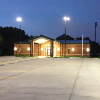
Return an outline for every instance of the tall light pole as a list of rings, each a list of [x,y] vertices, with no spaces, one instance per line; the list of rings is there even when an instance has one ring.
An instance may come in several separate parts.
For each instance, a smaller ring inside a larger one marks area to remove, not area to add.
[[[19,17],[16,19],[19,23],[20,21],[20,41],[19,50],[19,54],[20,56],[21,48],[21,23],[22,19],[23,18]]]
[[[95,57],[96,55],[96,27],[98,27],[98,23],[96,21],[95,24]]]
[[[64,56],[66,56],[66,21],[69,21],[71,19],[69,17],[65,17],[63,18],[65,21],[65,47],[64,52]]]

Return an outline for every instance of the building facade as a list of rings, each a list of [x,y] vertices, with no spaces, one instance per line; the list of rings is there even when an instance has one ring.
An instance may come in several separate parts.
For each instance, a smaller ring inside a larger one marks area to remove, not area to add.
[[[83,45],[82,44],[82,40],[67,40],[65,45],[65,40],[55,40],[51,38],[41,35],[39,36],[34,39],[28,40],[30,41],[25,41],[20,43],[16,42],[14,44],[14,55],[23,55],[38,56],[52,56],[50,57],[59,56],[82,56],[82,52],[83,52],[83,56],[90,56],[90,45],[89,40],[85,40],[83,41]],[[83,46],[83,50],[82,51],[82,46]]]

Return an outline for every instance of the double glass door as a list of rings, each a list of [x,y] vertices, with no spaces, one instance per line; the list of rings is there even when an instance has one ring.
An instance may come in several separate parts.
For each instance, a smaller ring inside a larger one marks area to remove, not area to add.
[[[50,56],[50,46],[45,46],[45,56]],[[53,47],[53,56],[55,56],[55,47]]]

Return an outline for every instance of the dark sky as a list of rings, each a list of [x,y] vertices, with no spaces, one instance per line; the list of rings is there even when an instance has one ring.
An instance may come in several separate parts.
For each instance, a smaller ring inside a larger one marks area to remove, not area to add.
[[[91,40],[94,40],[95,32],[94,24],[97,20],[98,24],[97,31],[97,42],[99,42],[100,44],[100,0],[0,0],[0,26],[4,27],[8,26],[9,28],[10,26],[19,28],[20,26],[19,22],[16,21],[16,18],[20,16],[21,18],[22,16],[22,23],[21,25],[23,30],[25,30],[26,34],[31,35],[38,35],[42,34],[48,36],[52,38],[55,38],[60,35],[65,33],[65,23],[63,19],[64,16],[69,16],[71,20],[67,22],[67,27],[66,33],[72,37],[76,38],[77,37],[81,37],[82,33],[84,36],[85,37],[90,37]]]

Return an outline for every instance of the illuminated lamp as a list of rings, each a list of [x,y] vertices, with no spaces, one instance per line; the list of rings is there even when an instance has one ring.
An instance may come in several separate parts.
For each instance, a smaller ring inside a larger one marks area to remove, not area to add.
[[[15,47],[14,49],[16,52],[17,48],[17,47]]]
[[[22,18],[20,17],[19,16],[16,20],[20,22],[22,21]]]
[[[56,50],[60,51],[60,48],[59,48]]]
[[[43,48],[41,48],[41,51],[43,51]]]
[[[45,40],[43,39],[38,39],[38,43],[45,43]]]
[[[88,48],[85,50],[89,51],[91,49]]]
[[[27,50],[30,51],[30,48],[28,46]]]
[[[72,47],[72,51],[75,51],[74,47],[73,49]]]
[[[69,22],[70,18],[70,17],[65,17],[63,18],[66,22],[67,19]]]

